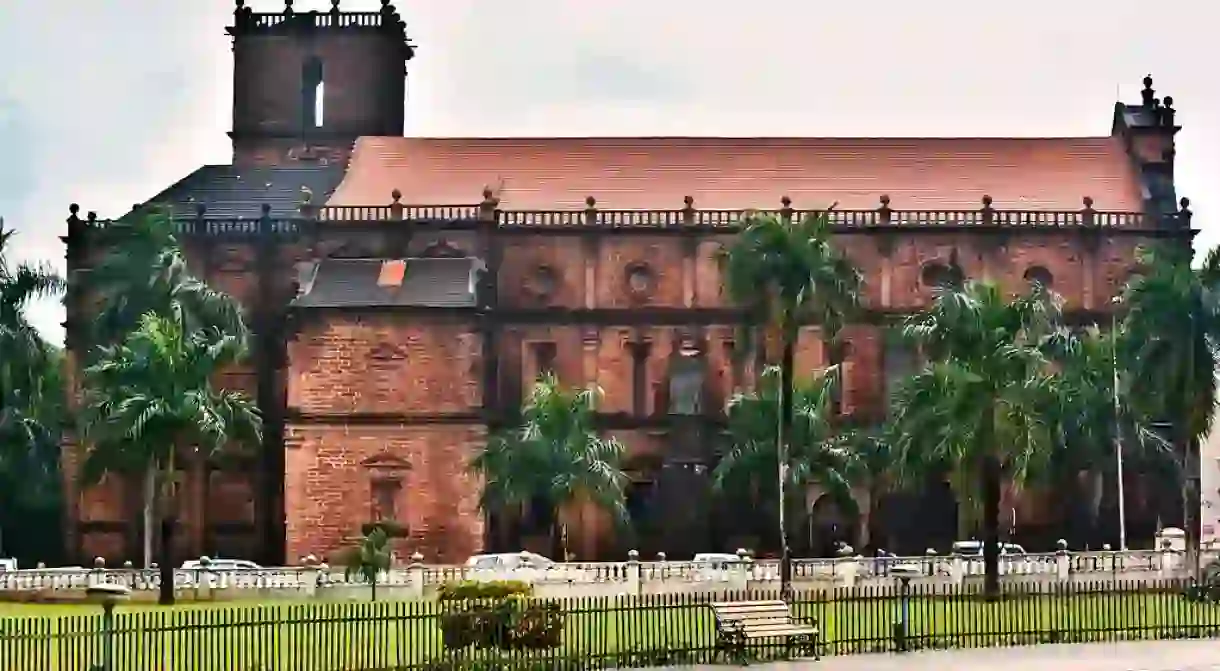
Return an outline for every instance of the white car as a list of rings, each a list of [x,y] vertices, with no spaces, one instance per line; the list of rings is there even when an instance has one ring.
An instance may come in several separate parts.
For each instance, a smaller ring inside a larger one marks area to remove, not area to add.
[[[502,571],[520,568],[548,568],[555,563],[550,559],[534,553],[526,552],[489,554],[474,555],[467,560],[465,567],[476,570],[497,570]]]
[[[205,569],[213,571],[254,570],[261,570],[263,567],[251,561],[234,559],[212,559],[207,562],[206,566],[199,560],[189,560],[183,563],[180,569],[187,570],[201,570]]]
[[[741,560],[736,554],[724,553],[699,553],[694,555],[692,563],[699,565],[700,568],[706,568],[723,569],[738,564]]]
[[[981,557],[983,554],[983,545],[982,541],[972,540],[955,542],[952,547],[953,553],[968,557],[976,556]],[[1000,555],[1025,555],[1026,551],[1022,546],[1009,543],[1000,543]]]

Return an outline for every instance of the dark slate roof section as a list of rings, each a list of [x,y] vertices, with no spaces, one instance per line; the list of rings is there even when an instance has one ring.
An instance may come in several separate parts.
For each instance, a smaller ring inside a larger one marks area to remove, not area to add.
[[[207,218],[251,218],[260,216],[262,203],[270,204],[272,217],[289,217],[297,214],[302,195],[302,186],[312,191],[312,204],[323,205],[345,175],[342,166],[238,167],[227,165],[204,165],[149,200],[147,204],[161,204],[171,206],[175,217],[194,217],[199,203],[205,204]]]
[[[1156,116],[1153,111],[1141,104],[1123,104],[1123,118],[1128,127],[1132,128],[1153,127],[1158,125]]]
[[[302,272],[301,293],[294,302],[295,306],[306,308],[345,307],[381,307],[402,306],[448,308],[471,308],[476,306],[475,282],[480,264],[477,259],[467,258],[407,258],[406,272],[401,287],[384,287],[377,285],[384,259],[329,259],[316,263]]]

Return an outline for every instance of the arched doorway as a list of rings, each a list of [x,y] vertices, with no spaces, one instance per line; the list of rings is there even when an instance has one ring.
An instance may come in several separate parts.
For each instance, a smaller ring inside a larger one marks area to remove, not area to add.
[[[822,494],[814,502],[808,511],[801,540],[794,544],[798,556],[819,557],[834,556],[840,544],[854,545],[859,524],[859,515],[849,509],[830,495]]]

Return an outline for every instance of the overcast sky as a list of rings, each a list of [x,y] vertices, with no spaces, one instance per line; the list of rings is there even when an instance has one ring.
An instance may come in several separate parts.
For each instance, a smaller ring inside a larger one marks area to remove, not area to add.
[[[1212,1],[1034,0],[1001,3],[972,0],[880,0],[831,3],[789,0],[398,0],[419,54],[410,64],[407,126],[409,135],[802,135],[969,136],[1106,135],[1116,95],[1138,102],[1141,77],[1152,72],[1159,95],[1173,95],[1179,114],[1178,186],[1194,203],[1203,244],[1220,242],[1210,220],[1220,209],[1220,89],[1213,64],[1220,62],[1214,28],[1220,21],[1220,5]],[[62,263],[61,236],[69,202],[115,216],[203,163],[227,163],[232,54],[222,28],[232,19],[233,2],[224,0],[0,0],[0,215],[22,232],[16,243],[20,255]],[[41,305],[33,315],[51,337],[60,337],[58,307]],[[343,0],[344,9],[375,10],[378,0]],[[249,0],[255,11],[280,11],[283,1]],[[328,8],[326,0],[296,0],[296,11]]]

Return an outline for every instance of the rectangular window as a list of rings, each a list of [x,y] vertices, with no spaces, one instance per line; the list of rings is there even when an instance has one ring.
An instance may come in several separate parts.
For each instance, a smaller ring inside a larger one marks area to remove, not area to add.
[[[401,482],[396,479],[378,479],[371,482],[371,509],[373,522],[387,522],[398,521],[398,509],[397,504],[401,488]]]
[[[630,520],[634,527],[638,528],[647,526],[655,516],[655,483],[648,480],[632,480],[628,485],[625,492],[625,503]]]
[[[918,362],[915,346],[904,340],[897,333],[886,333],[883,357],[885,396],[891,399],[906,378],[916,372]]]
[[[539,342],[533,344],[533,353],[535,361],[536,379],[549,374],[557,376],[558,374],[556,367],[557,349],[555,343],[551,342]]]
[[[648,412],[647,393],[648,389],[647,368],[650,347],[648,343],[638,342],[629,343],[630,352],[632,359],[632,413],[637,416],[645,416]]]

